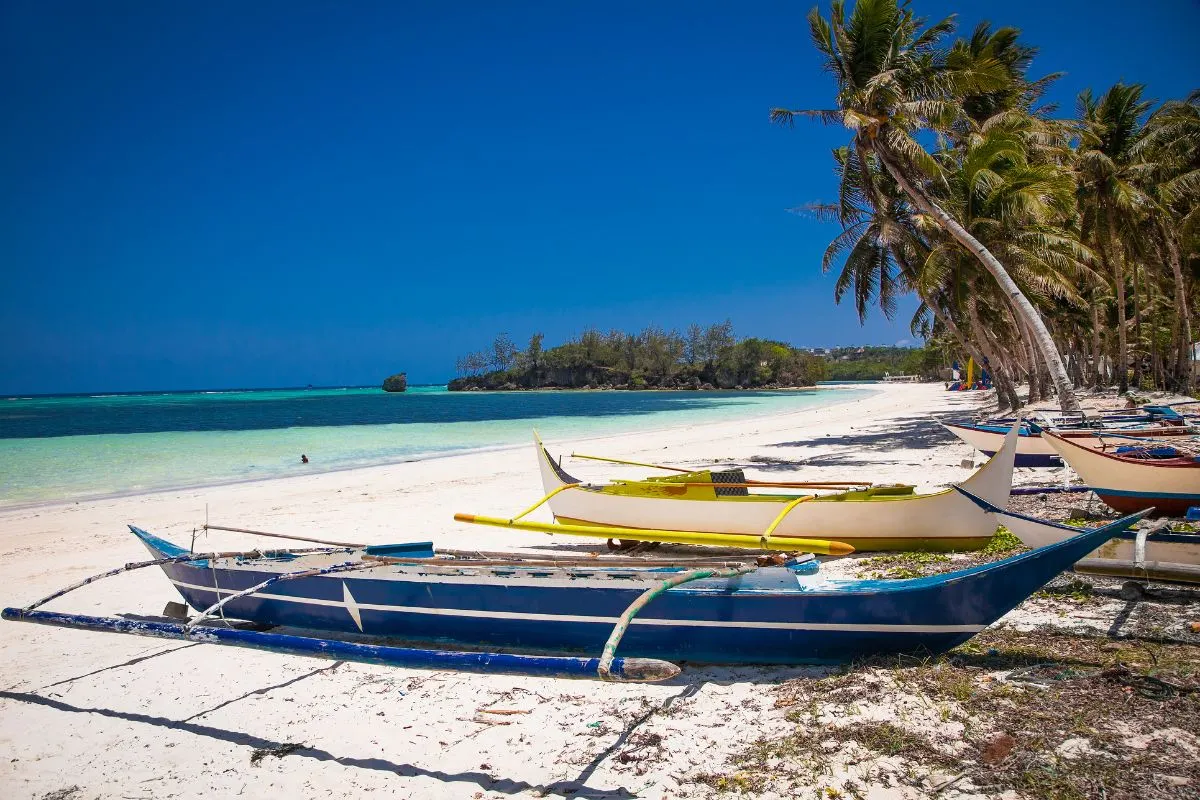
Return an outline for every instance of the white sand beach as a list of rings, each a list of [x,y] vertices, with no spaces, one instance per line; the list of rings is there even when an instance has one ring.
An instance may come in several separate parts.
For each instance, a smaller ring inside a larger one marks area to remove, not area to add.
[[[714,791],[695,777],[722,768],[730,752],[788,723],[765,693],[780,681],[819,670],[691,667],[666,685],[638,685],[417,671],[323,662],[209,645],[169,643],[0,622],[4,656],[0,671],[0,798],[343,797],[378,791],[388,796],[434,798],[704,796]],[[432,539],[437,546],[500,549],[582,545],[580,541],[460,525],[451,519],[455,511],[510,515],[542,494],[530,446],[312,476],[21,509],[0,512],[0,594],[5,605],[22,605],[77,579],[146,555],[124,526],[133,523],[186,546],[207,512],[211,523],[371,543]],[[802,480],[836,478],[915,483],[922,492],[963,479],[971,452],[934,423],[936,415],[972,413],[981,399],[928,385],[879,386],[875,394],[815,410],[590,441],[583,450],[619,457],[684,465],[757,458],[748,471],[754,477]],[[51,604],[50,608],[93,614],[159,613],[176,595],[159,570],[143,570],[92,585]],[[200,550],[263,546],[263,539],[213,533],[195,543]],[[571,471],[587,478],[645,473],[608,464],[569,461]],[[872,789],[871,797],[918,796],[917,789]],[[552,452],[569,452],[575,442],[550,442]]]

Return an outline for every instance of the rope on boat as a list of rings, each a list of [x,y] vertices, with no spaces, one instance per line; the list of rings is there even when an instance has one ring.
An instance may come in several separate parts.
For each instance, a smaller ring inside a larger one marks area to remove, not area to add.
[[[227,552],[193,553],[177,556],[140,562],[130,562],[121,567],[116,568],[94,575],[63,588],[25,607],[24,611],[31,611],[68,593],[102,579],[126,572],[147,567],[221,558],[253,558],[270,557],[281,552],[294,553],[315,552],[328,553],[337,551],[315,548],[306,550],[278,551],[233,551]]]
[[[188,622],[184,627],[189,630],[194,628],[202,622],[217,613],[223,614],[223,607],[228,603],[233,600],[252,595],[269,586],[283,581],[309,577],[314,577],[336,573],[378,568],[379,564],[375,562],[350,561],[328,567],[304,570],[288,573],[282,573],[247,589],[241,590],[222,598],[218,590],[218,601],[204,611],[196,618]]]
[[[597,670],[599,677],[603,680],[616,680],[612,673],[612,666],[618,646],[632,620],[649,602],[670,589],[692,581],[709,578],[723,578],[740,576],[757,570],[757,565],[743,565],[736,567],[719,570],[714,569],[694,570],[674,576],[643,592],[625,611],[619,619],[604,646]]]

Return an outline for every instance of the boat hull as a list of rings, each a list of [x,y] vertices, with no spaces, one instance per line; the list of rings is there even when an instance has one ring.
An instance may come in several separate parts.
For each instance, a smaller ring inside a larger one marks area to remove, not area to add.
[[[1146,534],[1143,545],[1139,549],[1136,531],[1124,530],[1101,544],[1077,563],[1074,568],[1078,572],[1134,578],[1193,583],[1200,583],[1200,535],[1167,531],[1157,531]],[[1035,548],[1048,546],[1067,540],[1075,534],[1077,529],[1063,525],[1053,525],[1021,515],[997,509],[998,519],[1016,535],[1026,546]]]
[[[1121,513],[1130,513],[1148,508],[1154,508],[1154,516],[1184,517],[1190,507],[1200,506],[1200,493],[1180,495],[1168,495],[1161,492],[1149,492],[1142,494],[1119,492],[1118,490],[1094,488],[1093,490],[1106,505]]]
[[[1200,463],[1184,458],[1160,462],[1152,460],[1132,459],[1082,446],[1075,440],[1048,433],[1045,438],[1101,500],[1117,511],[1125,513],[1153,508],[1155,516],[1183,516],[1191,506],[1200,506]]]
[[[944,426],[958,438],[989,457],[994,457],[995,453],[1002,447],[1008,428],[1001,426],[968,425],[956,423],[943,423]],[[1056,452],[1043,442],[1039,435],[1021,430],[1019,434],[1014,457],[1014,467],[1045,467],[1061,465],[1062,461]]]
[[[1064,462],[1059,452],[1037,432],[1020,430],[1014,461],[1014,467],[1047,467],[1062,466]],[[993,456],[1003,444],[1010,425],[943,423],[944,427],[965,443],[989,457]],[[1189,429],[1176,426],[1164,426],[1146,430],[1120,428],[1110,431],[1121,435],[1140,438],[1169,438],[1189,434]],[[1103,445],[1103,440],[1090,430],[1059,430],[1058,434],[1090,449],[1100,449]]]
[[[663,593],[634,618],[620,645],[620,654],[719,663],[842,663],[871,655],[941,652],[962,642],[1002,616],[1068,566],[1135,519],[1128,518],[1077,538],[989,565],[947,575],[903,581],[840,581],[798,574],[784,567],[768,567],[737,577],[699,580]],[[264,624],[401,640],[589,653],[599,652],[625,609],[667,573],[553,569],[517,566],[498,568],[428,566],[415,562],[371,566],[369,570],[288,579],[226,603],[223,615]],[[162,564],[164,573],[193,610],[207,609],[220,599],[306,565],[304,558],[289,562],[224,560]],[[176,556],[182,551],[148,533],[134,530],[155,557]]]
[[[968,550],[983,547],[995,532],[996,525],[989,515],[953,490],[925,495],[901,494],[866,499],[867,494],[851,492],[831,497],[819,497],[792,507],[772,534],[776,537],[806,537],[846,542],[859,551],[886,550]],[[687,497],[668,495],[677,488],[664,484],[655,488],[659,496],[613,493],[604,487],[582,485],[560,492],[560,488],[579,481],[564,472],[537,439],[534,439],[544,491],[552,495],[547,502],[556,519],[569,524],[752,535],[760,536],[771,526],[792,497],[773,495]],[[1001,506],[1006,505],[1011,487],[1013,457],[1017,442],[1014,434],[998,453],[963,484],[970,492]]]

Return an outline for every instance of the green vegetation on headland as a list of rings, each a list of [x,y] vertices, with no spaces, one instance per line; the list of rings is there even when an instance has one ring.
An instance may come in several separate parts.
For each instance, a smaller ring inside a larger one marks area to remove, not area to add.
[[[490,351],[473,353],[459,359],[457,366],[460,377],[450,382],[449,390],[503,390],[549,388],[576,389],[592,388],[637,389],[753,389],[809,386],[824,378],[824,359],[780,342],[755,338],[736,339],[730,322],[704,327],[692,324],[685,334],[649,327],[639,333],[586,331],[577,339],[543,351],[543,334],[534,334],[524,350],[518,350],[505,333],[496,338]]]
[[[1037,50],[1023,40],[1018,29],[982,23],[967,36],[953,41],[954,17],[930,25],[903,0],[855,0],[852,10],[835,0],[827,17],[815,8],[809,15],[810,36],[834,85],[823,109],[772,109],[771,119],[789,125],[806,118],[845,127],[848,142],[833,152],[840,185],[835,202],[807,206],[811,212],[842,227],[824,255],[823,268],[841,267],[834,298],[852,298],[861,317],[875,304],[890,318],[903,294],[915,294],[920,303],[911,328],[928,341],[942,342],[981,364],[987,357],[1002,405],[1019,406],[1016,383],[1028,383],[1030,403],[1056,392],[1063,409],[1076,408],[1075,387],[1110,385],[1190,391],[1192,381],[1193,313],[1200,255],[1200,91],[1159,104],[1144,97],[1144,85],[1119,83],[1098,94],[1085,89],[1070,120],[1042,99],[1061,72],[1038,77],[1029,73]]]
[[[948,360],[937,349],[930,347],[921,348],[884,346],[834,348],[824,351],[827,362],[824,380],[878,380],[886,376],[915,375],[925,380],[938,380]]]

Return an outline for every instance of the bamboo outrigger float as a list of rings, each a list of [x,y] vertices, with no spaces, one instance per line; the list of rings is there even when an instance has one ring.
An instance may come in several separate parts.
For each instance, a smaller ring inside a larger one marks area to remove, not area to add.
[[[458,514],[459,520],[541,532],[616,538],[637,541],[666,541],[840,555],[853,550],[970,550],[984,546],[997,528],[990,516],[952,489],[928,495],[913,494],[912,487],[858,487],[828,494],[765,492],[769,489],[847,488],[844,482],[806,483],[747,481],[740,471],[710,471],[636,481],[617,481],[600,485],[587,484],[568,474],[534,435],[535,444],[545,496],[537,504],[511,519]],[[1018,433],[1015,425],[994,457],[961,485],[967,490],[1001,507],[1008,502]],[[547,503],[559,525],[524,522],[522,517]]]

